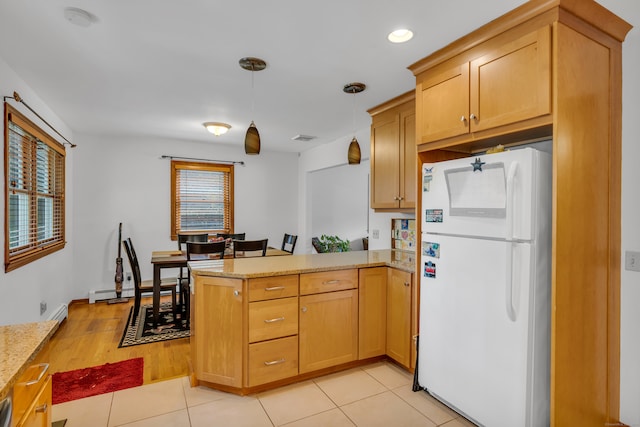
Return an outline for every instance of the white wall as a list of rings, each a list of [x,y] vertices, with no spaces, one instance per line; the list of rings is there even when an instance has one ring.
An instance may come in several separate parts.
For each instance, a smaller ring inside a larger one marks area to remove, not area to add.
[[[74,173],[72,162],[75,150],[67,148],[66,175],[66,247],[61,250],[8,273],[0,274],[0,325],[46,320],[61,304],[69,302],[71,298],[71,273],[73,269],[72,253],[74,242],[72,226],[73,222],[71,208],[74,198]],[[70,141],[74,141],[72,133],[65,123],[57,116],[48,107],[18,75],[0,57],[0,95],[5,96],[13,96],[14,91],[18,93],[26,103]],[[7,102],[21,112],[42,129],[59,141],[64,142],[61,138],[20,103],[8,99]],[[47,311],[40,316],[40,301],[47,303]],[[0,223],[4,224],[4,209],[0,209]],[[4,161],[0,168],[4,172]],[[5,143],[3,135],[3,148]]]
[[[138,255],[143,279],[151,279],[153,272],[150,262],[151,250],[174,249],[177,243],[170,240],[170,159],[160,159],[164,155],[246,162],[234,167],[235,219],[234,232],[245,232],[247,239],[268,238],[270,246],[281,247],[284,232],[295,233],[297,229],[297,154],[261,152],[259,156],[246,156],[243,148],[197,142],[149,138],[124,137],[120,138],[85,135],[77,135],[77,155],[74,160],[76,172],[76,198],[78,202],[74,206],[76,244],[74,248],[75,268],[73,272],[74,298],[86,298],[91,289],[114,289],[115,260],[117,255],[117,229],[119,221],[123,223],[123,238],[131,237]],[[124,250],[122,254],[125,271],[131,271]]]
[[[597,0],[605,7],[635,26],[629,33],[623,45],[623,116],[622,125],[623,129],[622,140],[622,205],[621,304],[621,357],[620,388],[621,394],[620,417],[622,421],[633,427],[640,427],[640,272],[624,271],[624,250],[640,251],[640,192],[637,187],[640,182],[640,169],[637,164],[640,160],[640,122],[638,118],[640,111],[640,84],[638,80],[640,69],[640,3],[636,0]]]

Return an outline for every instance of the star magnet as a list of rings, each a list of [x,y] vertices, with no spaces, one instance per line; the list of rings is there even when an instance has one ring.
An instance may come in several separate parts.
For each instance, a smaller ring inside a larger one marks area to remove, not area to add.
[[[470,163],[473,167],[473,172],[478,171],[482,172],[482,167],[485,163],[486,162],[481,162],[480,158],[476,158],[475,161],[476,162]]]

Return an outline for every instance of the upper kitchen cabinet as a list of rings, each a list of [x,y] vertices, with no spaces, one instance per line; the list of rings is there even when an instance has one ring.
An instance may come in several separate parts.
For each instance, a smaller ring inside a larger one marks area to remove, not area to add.
[[[543,138],[552,140],[553,154],[551,286],[551,353],[549,359],[551,372],[550,399],[551,427],[575,426],[594,427],[617,423],[619,418],[620,386],[620,298],[622,43],[632,26],[592,0],[531,0],[439,50],[409,67],[416,77],[416,104],[418,139],[417,165],[455,158],[465,153],[469,156],[483,156],[485,150],[498,144],[513,147]],[[604,179],[593,179],[596,169]],[[421,204],[423,193],[418,192],[417,204]]]
[[[367,111],[372,116],[371,135],[371,208],[398,211],[415,209],[416,195],[416,152],[415,129],[415,93],[411,91],[373,108]]]
[[[451,138],[455,142],[486,138],[539,127],[552,123],[551,94],[551,25],[546,25],[531,31],[530,27],[512,29],[473,48],[436,65],[427,59],[410,66],[416,77],[416,106],[418,145]]]

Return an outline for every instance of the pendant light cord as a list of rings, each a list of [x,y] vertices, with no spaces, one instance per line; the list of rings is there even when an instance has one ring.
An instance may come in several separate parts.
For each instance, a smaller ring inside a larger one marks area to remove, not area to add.
[[[252,64],[251,69],[251,85],[252,99],[252,103],[251,105],[252,109],[251,113],[252,120],[252,122],[254,118],[255,100],[254,80],[254,67]]]

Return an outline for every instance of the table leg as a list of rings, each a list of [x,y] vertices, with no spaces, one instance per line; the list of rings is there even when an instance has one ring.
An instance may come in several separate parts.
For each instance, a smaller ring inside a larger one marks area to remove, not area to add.
[[[160,265],[154,264],[153,273],[153,315],[154,327],[157,327],[158,323],[159,316],[160,298],[160,293],[161,289],[160,288],[161,281],[160,270],[161,270]]]

